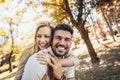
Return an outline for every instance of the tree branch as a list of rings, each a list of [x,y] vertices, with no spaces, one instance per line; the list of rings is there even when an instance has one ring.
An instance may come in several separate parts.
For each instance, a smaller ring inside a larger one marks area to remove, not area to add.
[[[77,23],[74,18],[70,9],[69,5],[68,0],[64,0],[65,8],[65,10],[69,16],[72,23],[73,23],[76,27]]]
[[[78,4],[77,2],[78,6],[77,9],[78,7],[78,14],[77,19],[78,23],[82,23],[83,18],[82,20],[83,8],[83,0],[78,0]]]

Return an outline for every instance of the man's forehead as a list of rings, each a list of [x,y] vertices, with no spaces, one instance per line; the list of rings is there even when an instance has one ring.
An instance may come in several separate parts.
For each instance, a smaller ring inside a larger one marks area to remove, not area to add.
[[[70,37],[72,36],[70,32],[65,30],[56,30],[54,34],[54,36],[64,36],[72,38]]]

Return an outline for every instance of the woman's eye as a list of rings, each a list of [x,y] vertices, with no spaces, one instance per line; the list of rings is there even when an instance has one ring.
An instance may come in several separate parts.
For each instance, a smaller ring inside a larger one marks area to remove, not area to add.
[[[45,36],[46,38],[50,38],[50,36]]]
[[[40,38],[42,36],[39,35],[36,37]]]

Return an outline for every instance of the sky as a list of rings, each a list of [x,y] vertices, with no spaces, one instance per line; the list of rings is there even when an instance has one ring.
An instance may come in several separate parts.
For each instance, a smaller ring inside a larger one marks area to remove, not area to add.
[[[29,34],[35,31],[37,23],[41,20],[47,20],[46,16],[41,12],[44,10],[44,7],[40,5],[39,4],[35,10],[35,8],[31,6],[27,6],[27,1],[29,0],[21,0],[23,1],[19,4],[18,4],[20,0],[12,0],[14,2],[10,2],[12,1],[10,0],[6,0],[6,3],[4,4],[0,4],[0,29],[4,29],[6,32],[6,33],[10,34],[10,26],[9,24],[11,18],[12,20],[11,19],[12,23],[11,27],[14,29],[13,33],[13,37],[18,40],[25,35]],[[0,45],[6,40],[1,36],[0,39]],[[37,1],[39,0],[34,0],[32,1],[36,1],[36,5],[37,3]],[[37,20],[34,20],[35,19]]]
[[[43,12],[45,8],[46,7],[43,7],[40,3],[41,1],[45,1],[43,0],[31,0],[31,1],[35,2],[32,6],[28,6],[29,3],[28,2],[29,0],[6,0],[6,3],[4,4],[0,4],[0,29],[4,29],[8,34],[10,34],[9,29],[10,31],[10,27],[9,23],[11,18],[13,20],[11,20],[13,25],[10,26],[14,29],[13,33],[13,37],[17,40],[20,40],[22,36],[23,37],[25,35],[27,35],[35,31],[37,24],[41,21],[51,20],[51,18],[48,19],[44,13]],[[95,19],[95,18],[99,17],[97,13],[96,14],[94,9],[93,11],[92,14],[97,16],[93,16],[94,21]],[[0,37],[0,43],[1,45],[4,41],[2,40],[5,40]],[[37,4],[39,5],[35,6],[33,5]],[[19,4],[19,1],[23,1],[21,2]]]

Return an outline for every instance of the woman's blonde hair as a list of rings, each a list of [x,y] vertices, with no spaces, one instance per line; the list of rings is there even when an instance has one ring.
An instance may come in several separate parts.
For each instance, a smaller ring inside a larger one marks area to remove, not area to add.
[[[23,63],[25,65],[29,57],[33,54],[39,51],[40,50],[37,44],[36,43],[37,31],[38,33],[39,28],[44,27],[49,27],[51,30],[51,34],[52,32],[53,27],[51,26],[49,22],[40,22],[40,23],[37,28],[35,33],[34,40],[33,44],[31,44],[24,50],[23,51],[23,52],[20,58],[20,63]]]

